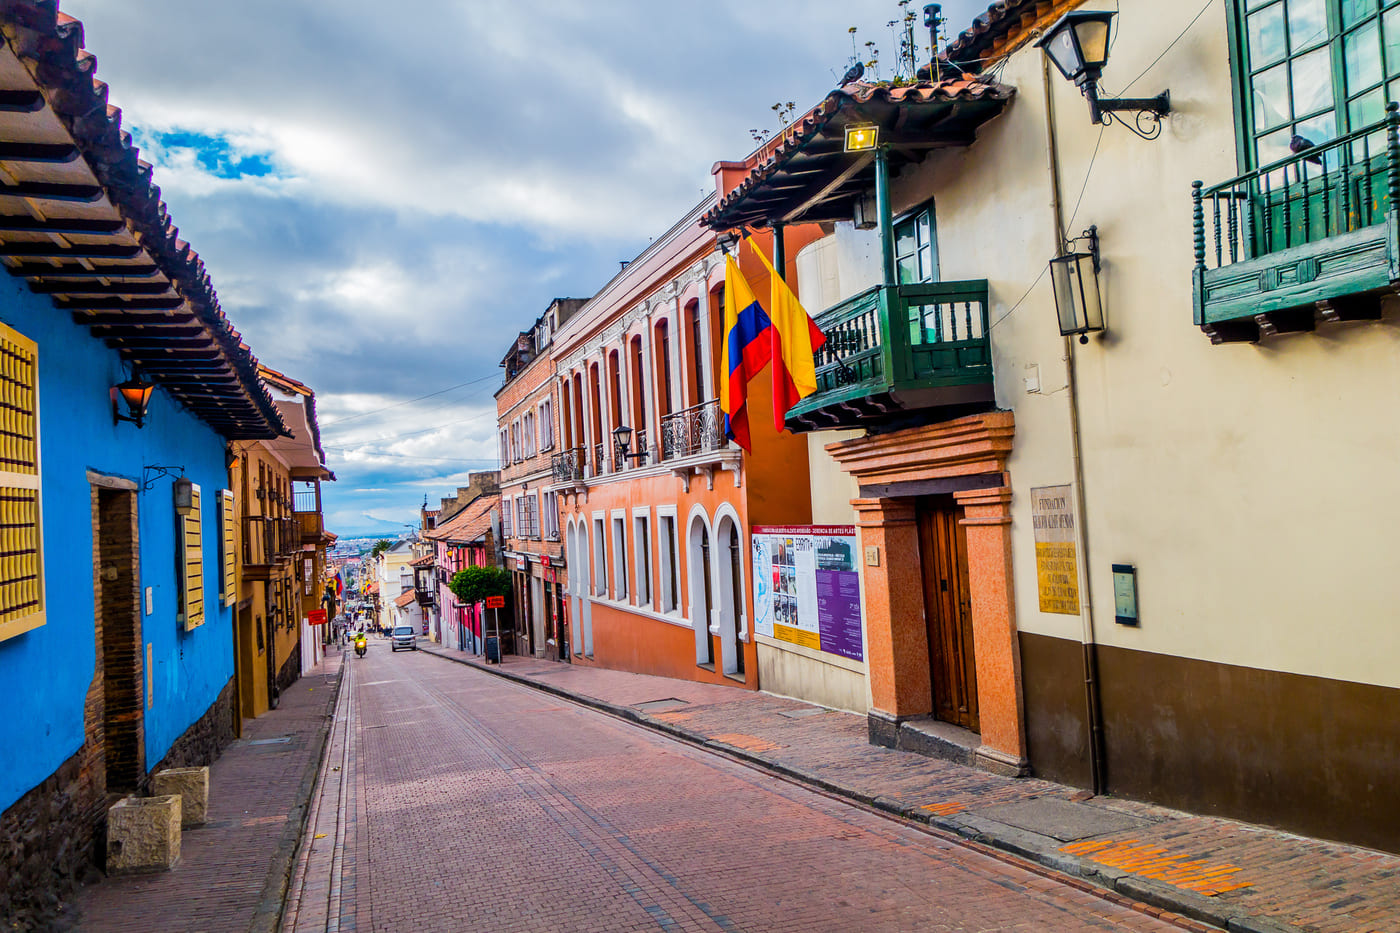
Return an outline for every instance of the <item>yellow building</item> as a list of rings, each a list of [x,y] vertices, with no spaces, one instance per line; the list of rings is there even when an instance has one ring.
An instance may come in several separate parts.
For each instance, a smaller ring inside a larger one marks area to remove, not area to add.
[[[335,477],[325,466],[316,419],[314,393],[309,387],[259,364],[259,377],[273,398],[292,435],[271,440],[233,442],[230,447],[230,484],[234,495],[223,507],[232,510],[238,542],[228,542],[237,556],[235,647],[239,709],[242,717],[255,717],[276,706],[278,695],[319,659],[328,626],[310,626],[311,613],[321,607],[325,584],[325,551],[333,537],[325,529],[321,511],[320,482]]]

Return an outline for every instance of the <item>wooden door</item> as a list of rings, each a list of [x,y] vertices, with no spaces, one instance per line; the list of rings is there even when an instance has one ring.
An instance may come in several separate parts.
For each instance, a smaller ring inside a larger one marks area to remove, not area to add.
[[[965,530],[959,523],[964,513],[949,498],[921,501],[917,508],[924,602],[935,718],[979,732],[973,635],[971,620],[967,550]]]

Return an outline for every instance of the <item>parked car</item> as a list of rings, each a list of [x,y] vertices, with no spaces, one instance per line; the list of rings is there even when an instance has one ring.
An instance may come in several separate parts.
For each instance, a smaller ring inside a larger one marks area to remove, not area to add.
[[[394,652],[401,648],[417,650],[416,640],[417,636],[412,625],[398,625],[391,632],[391,647]]]

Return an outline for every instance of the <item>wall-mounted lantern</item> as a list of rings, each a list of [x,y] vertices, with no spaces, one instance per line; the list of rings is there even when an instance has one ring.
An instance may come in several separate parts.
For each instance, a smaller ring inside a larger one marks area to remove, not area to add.
[[[136,377],[113,386],[110,392],[113,410],[114,425],[123,421],[134,423],[138,429],[142,427],[148,410],[150,399],[155,387],[154,383],[148,383]],[[124,402],[128,413],[123,415],[120,410]]]
[[[1069,242],[1072,248],[1082,241],[1087,241],[1087,251],[1071,251],[1050,261],[1049,268],[1057,311],[1061,336],[1079,335],[1081,343],[1088,343],[1087,333],[1105,330],[1103,309],[1099,291],[1098,274],[1100,270],[1099,245],[1096,226],[1091,226],[1082,236]]]
[[[1169,92],[1165,91],[1153,98],[1098,98],[1098,82],[1108,57],[1113,11],[1074,11],[1066,14],[1049,29],[1036,44],[1047,56],[1066,79],[1074,82],[1089,102],[1092,124],[1106,124],[1114,122],[1111,113],[1136,111],[1136,125],[1118,121],[1143,138],[1151,139],[1160,134],[1160,118],[1170,113]]]
[[[645,449],[635,454],[629,452],[633,431],[631,427],[623,425],[616,428],[612,432],[618,452],[625,459],[641,461],[646,459],[648,453]]]
[[[173,493],[174,507],[177,514],[181,516],[189,516],[193,510],[193,482],[185,476],[181,476],[173,482]]]

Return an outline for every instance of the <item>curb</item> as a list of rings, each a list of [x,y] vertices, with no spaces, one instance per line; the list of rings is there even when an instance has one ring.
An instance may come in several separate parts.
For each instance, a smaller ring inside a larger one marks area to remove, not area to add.
[[[882,795],[871,796],[799,768],[784,765],[671,724],[653,720],[631,708],[568,691],[553,684],[537,681],[495,666],[488,666],[425,648],[427,654],[456,663],[586,706],[710,751],[735,758],[765,770],[881,812],[928,827],[950,837],[1007,853],[1083,884],[1234,933],[1306,933],[1301,928],[1267,917],[1251,915],[1241,909],[1152,879],[1145,878],[1058,851],[1057,841],[968,815],[939,816]]]
[[[309,804],[324,760],[329,733],[344,680],[344,653],[337,677],[334,694],[329,703],[330,716],[324,720],[313,741],[314,747],[297,788],[294,803],[289,810],[287,822],[270,863],[267,876],[248,933],[275,933],[279,930],[297,850],[301,844],[310,810]]]

